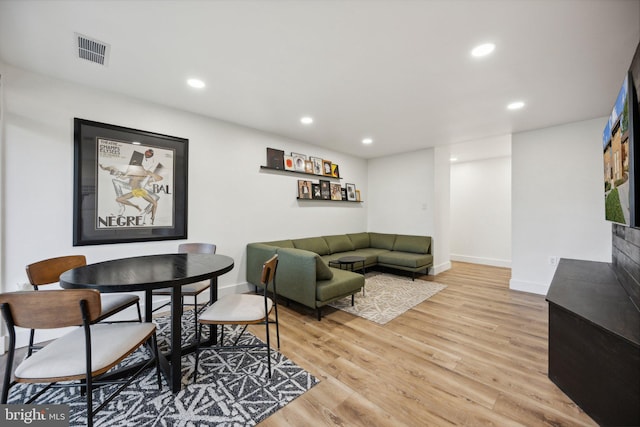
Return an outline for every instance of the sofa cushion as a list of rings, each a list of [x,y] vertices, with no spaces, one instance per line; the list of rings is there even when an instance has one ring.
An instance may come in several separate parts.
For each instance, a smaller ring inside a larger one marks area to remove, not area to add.
[[[397,235],[394,243],[393,250],[396,251],[425,254],[429,253],[430,237],[424,236]]]
[[[264,242],[263,244],[271,246],[274,246],[282,248],[295,248],[294,244],[293,244],[292,240],[279,240],[281,241]]]
[[[313,237],[307,238],[297,239],[293,240],[294,248],[301,249],[313,252],[320,255],[325,255],[330,253],[327,245],[325,240],[321,237]]]
[[[392,250],[394,243],[396,235],[394,234],[373,233],[369,233],[370,237],[370,247],[382,249]]]
[[[413,268],[418,268],[427,266],[433,264],[433,256],[429,254],[421,254],[405,252],[393,251],[378,255],[378,263],[389,266],[399,266]]]
[[[369,233],[365,232],[361,232],[363,233],[346,234],[352,242],[355,249],[370,248],[370,242]]]
[[[320,256],[316,254],[316,280],[329,280],[333,278],[333,273],[327,264]]]
[[[364,276],[360,274],[344,270],[334,269],[334,277],[330,280],[317,281],[316,300],[325,304],[340,297],[350,295],[360,290],[364,284]]]
[[[347,235],[333,235],[331,236],[323,236],[329,248],[329,253],[334,254],[334,253],[352,251],[354,250],[354,246],[352,242]]]

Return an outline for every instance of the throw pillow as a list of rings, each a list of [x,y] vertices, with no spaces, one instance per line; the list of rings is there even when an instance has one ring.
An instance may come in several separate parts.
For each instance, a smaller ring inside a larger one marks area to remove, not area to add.
[[[333,273],[323,259],[318,255],[316,255],[316,280],[331,280],[333,277]]]
[[[354,247],[352,242],[347,235],[334,235],[330,236],[323,236],[329,248],[331,254],[336,253],[342,252],[353,251]]]

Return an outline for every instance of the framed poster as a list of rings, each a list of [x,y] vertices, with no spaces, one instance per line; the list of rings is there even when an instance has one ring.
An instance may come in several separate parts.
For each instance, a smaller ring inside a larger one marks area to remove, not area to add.
[[[331,175],[336,178],[340,178],[339,168],[338,164],[332,163],[331,168]]]
[[[77,246],[177,239],[187,239],[187,186],[188,164],[188,139],[170,136],[75,118],[74,123],[74,180],[73,245]]]
[[[320,188],[320,184],[312,183],[312,198],[315,199],[322,199],[321,191]]]
[[[312,188],[311,183],[310,181],[302,180],[298,180],[298,198],[301,199],[311,199],[312,197]]]
[[[310,157],[311,162],[312,160],[313,166],[313,173],[317,175],[323,175],[323,161],[321,158],[315,157]]]
[[[305,172],[305,171],[307,156],[303,154],[297,153],[292,152],[291,155],[293,159],[295,171],[300,172]]]
[[[331,200],[342,200],[342,196],[341,187],[339,183],[332,183],[330,184],[331,192]]]
[[[312,174],[313,174],[313,162],[310,160],[305,160],[305,173]]]
[[[274,169],[285,170],[284,159],[284,151],[272,148],[267,148],[267,167]]]
[[[323,160],[323,175],[326,176],[332,176],[332,169],[331,171],[332,165],[331,167],[332,163],[330,160]]]
[[[356,191],[356,187],[355,184],[346,183],[347,200],[350,201],[357,201]]]
[[[293,159],[294,158],[290,155],[285,155],[283,156],[284,166],[285,170],[292,171],[296,170],[295,169]]]
[[[331,198],[331,194],[330,181],[326,180],[319,180],[321,199],[326,200],[330,200]]]

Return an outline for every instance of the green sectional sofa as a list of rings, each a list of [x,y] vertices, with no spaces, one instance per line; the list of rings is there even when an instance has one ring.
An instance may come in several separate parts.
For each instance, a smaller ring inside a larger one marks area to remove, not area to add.
[[[247,248],[247,281],[256,286],[260,286],[261,265],[277,252],[279,260],[276,276],[277,294],[316,310],[318,319],[321,320],[321,308],[329,303],[356,293],[364,287],[364,278],[361,274],[328,266],[329,262],[345,256],[361,256],[365,258],[365,268],[380,266],[410,272],[414,278],[417,271],[427,273],[433,262],[431,237],[367,232],[360,233],[314,237],[258,243],[248,243]]]

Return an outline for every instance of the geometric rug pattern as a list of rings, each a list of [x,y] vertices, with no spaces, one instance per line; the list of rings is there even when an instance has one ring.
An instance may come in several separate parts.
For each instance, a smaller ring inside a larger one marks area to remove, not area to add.
[[[410,278],[383,273],[374,272],[365,274],[365,295],[361,292],[355,294],[354,305],[352,306],[350,296],[329,304],[330,306],[380,324],[385,324],[415,306],[446,288],[446,286],[435,282],[420,280],[412,281]]]
[[[316,378],[273,349],[271,353],[272,361],[272,378],[268,378],[265,348],[217,351],[211,348],[202,347],[200,351],[197,384],[193,384],[194,353],[182,357],[182,390],[175,395],[169,390],[166,381],[162,378],[163,391],[158,391],[155,366],[145,371],[94,417],[94,425],[119,427],[126,426],[253,426],[304,393],[319,382]],[[32,404],[49,404],[64,403],[70,406],[70,426],[86,426],[86,402],[78,387],[66,387],[49,390]],[[44,386],[35,384],[18,384],[11,388],[9,403],[22,403]],[[194,338],[193,310],[185,311],[182,319],[183,343],[193,342]],[[169,316],[164,316],[153,320],[158,326],[157,334],[160,348],[167,348],[169,324]],[[94,407],[98,405],[116,386],[104,386],[94,390]],[[130,357],[128,363],[134,363],[149,357],[147,349],[140,349]],[[244,344],[260,343],[260,339],[245,331],[239,343]],[[226,327],[225,332],[225,343],[241,330]]]

